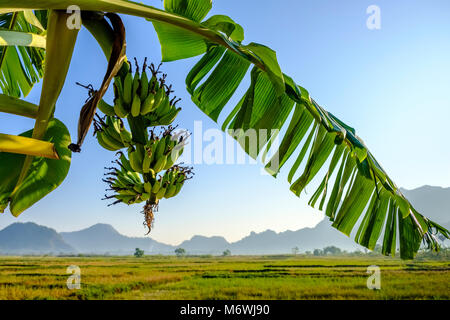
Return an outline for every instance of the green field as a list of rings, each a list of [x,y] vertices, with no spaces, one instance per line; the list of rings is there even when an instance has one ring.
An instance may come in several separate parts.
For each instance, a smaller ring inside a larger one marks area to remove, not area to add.
[[[450,299],[450,261],[401,261],[396,259],[380,257],[315,257],[297,256],[237,257],[155,257],[147,256],[142,258],[126,257],[0,257],[0,299],[210,299]],[[81,270],[81,290],[69,290],[66,285],[67,277],[66,270],[69,265],[78,265]],[[381,290],[369,290],[366,285],[368,276],[367,267],[371,265],[378,265],[381,270]]]

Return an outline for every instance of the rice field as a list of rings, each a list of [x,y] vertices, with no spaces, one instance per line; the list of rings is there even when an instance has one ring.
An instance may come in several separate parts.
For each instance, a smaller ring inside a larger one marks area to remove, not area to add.
[[[223,299],[227,300],[242,299],[423,299],[450,299],[450,261],[401,261],[393,258],[377,257],[330,257],[288,256],[230,257],[174,257],[146,256],[141,258],[129,257],[0,257],[0,299],[148,299],[152,300],[185,299]],[[367,273],[367,268],[373,264],[380,268],[381,290],[371,290],[367,289],[367,279],[371,274]],[[80,267],[80,289],[68,289],[67,280],[71,274],[66,273],[70,264]]]

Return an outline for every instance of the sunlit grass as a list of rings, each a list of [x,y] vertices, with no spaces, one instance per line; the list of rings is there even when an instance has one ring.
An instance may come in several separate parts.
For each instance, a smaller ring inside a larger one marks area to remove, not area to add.
[[[450,261],[426,261],[406,262],[395,259],[379,257],[372,258],[362,257],[320,257],[316,258],[300,256],[254,257],[190,257],[184,258],[147,256],[142,258],[126,257],[1,257],[0,262],[0,299],[450,299]],[[81,290],[69,290],[66,285],[67,277],[66,270],[69,265],[78,265],[81,269]],[[368,276],[367,269],[368,265],[378,265],[381,269],[381,290],[368,290],[366,284]]]

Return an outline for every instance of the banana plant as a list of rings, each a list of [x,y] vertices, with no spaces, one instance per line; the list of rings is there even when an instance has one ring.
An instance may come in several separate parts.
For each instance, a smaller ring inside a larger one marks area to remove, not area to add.
[[[16,216],[58,186],[64,179],[70,165],[70,152],[67,148],[70,137],[64,125],[53,117],[53,111],[69,66],[77,32],[63,26],[67,8],[74,5],[81,9],[84,25],[98,42],[110,63],[100,95],[105,94],[110,78],[121,72],[120,65],[127,58],[118,54],[117,44],[118,31],[104,19],[113,14],[123,14],[147,19],[156,30],[161,47],[163,61],[172,61],[201,56],[186,78],[187,89],[197,107],[216,122],[245,77],[249,74],[251,82],[247,91],[221,126],[224,131],[243,132],[248,129],[267,130],[266,143],[251,151],[246,145],[244,135],[233,136],[251,157],[256,158],[261,155],[268,172],[276,177],[289,159],[296,158],[288,174],[290,190],[299,196],[325,166],[326,172],[310,201],[310,205],[324,211],[334,227],[349,236],[355,230],[357,243],[370,249],[381,242],[383,255],[395,255],[398,242],[401,259],[410,259],[414,257],[422,242],[435,251],[439,249],[438,235],[450,239],[449,231],[419,213],[404,196],[353,129],[324,108],[310,96],[308,91],[280,69],[275,51],[264,45],[252,42],[244,44],[244,28],[229,17],[222,15],[207,16],[212,7],[212,0],[164,0],[164,10],[139,3],[123,0],[3,0],[0,4],[0,83],[3,94],[0,98],[0,111],[37,119],[34,129],[13,140],[7,135],[0,135],[0,196],[0,211],[9,205],[12,213]],[[94,98],[81,114],[77,147],[71,149],[78,152],[100,97]],[[20,100],[42,76],[43,82],[42,97],[38,107]],[[274,158],[265,159],[277,129],[285,129]],[[57,159],[51,159],[48,145],[53,144]],[[304,163],[304,171],[298,170]],[[45,69],[42,62],[45,56]]]

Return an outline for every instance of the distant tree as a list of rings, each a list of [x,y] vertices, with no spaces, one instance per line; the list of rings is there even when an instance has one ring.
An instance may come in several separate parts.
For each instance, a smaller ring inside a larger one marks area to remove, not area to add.
[[[186,252],[186,250],[182,248],[178,248],[176,249],[175,250],[175,254],[178,256],[176,257],[180,257],[185,256]]]
[[[134,256],[138,258],[142,257],[144,254],[144,250],[139,249],[141,248],[136,248],[135,251]]]
[[[323,250],[323,254],[326,255],[330,254],[331,255],[337,255],[341,254],[341,249],[337,247],[333,246],[328,246],[330,247],[325,247]]]
[[[319,256],[323,255],[323,251],[320,249],[315,249],[313,252],[314,256]]]
[[[299,253],[299,249],[296,245],[296,247],[292,248],[292,253],[293,255],[297,255]]]
[[[305,253],[306,255],[310,255],[313,253],[310,251],[306,251]]]
[[[223,256],[231,256],[231,251],[228,249],[223,252]]]

